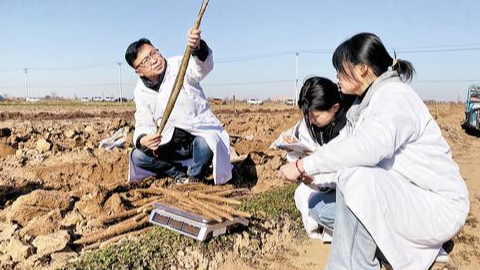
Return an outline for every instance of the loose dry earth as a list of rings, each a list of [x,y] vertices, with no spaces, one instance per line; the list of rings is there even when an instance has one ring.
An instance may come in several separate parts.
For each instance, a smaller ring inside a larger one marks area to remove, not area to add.
[[[81,262],[85,256],[81,246],[72,245],[74,240],[96,229],[91,221],[101,216],[110,216],[130,209],[128,197],[134,189],[153,183],[129,186],[126,182],[128,159],[126,149],[105,150],[97,147],[101,141],[123,126],[128,132],[127,145],[131,145],[134,124],[132,103],[126,105],[38,104],[31,106],[1,103],[0,111],[0,269],[54,269],[72,261]],[[214,240],[210,245],[219,245],[215,253],[206,256],[205,247],[181,237],[175,236],[185,247],[175,250],[166,268],[183,269],[323,269],[328,256],[329,246],[316,241],[306,239],[305,235],[298,225],[298,213],[273,219],[262,211],[253,211],[252,228],[233,232],[222,239],[229,244],[222,246],[221,241]],[[235,166],[232,184],[236,187],[249,187],[249,198],[256,198],[261,194],[284,189],[285,184],[277,177],[277,170],[284,161],[284,151],[267,149],[280,132],[290,127],[301,118],[296,108],[278,104],[267,104],[262,106],[237,105],[236,109],[229,105],[214,106],[213,110],[231,135],[231,144],[239,155],[248,155],[247,159]],[[480,231],[477,227],[480,216],[480,137],[465,134],[460,125],[463,120],[463,105],[443,104],[431,109],[452,149],[454,158],[459,165],[463,176],[469,187],[471,203],[471,211],[465,227],[454,240],[454,246],[448,264],[436,264],[433,269],[480,269]],[[156,266],[139,263],[136,267],[143,269],[160,269]],[[84,268],[73,263],[67,269],[95,269],[88,266]],[[147,239],[158,232],[147,232]],[[293,196],[285,199],[293,202]],[[289,195],[293,188],[287,188]]]

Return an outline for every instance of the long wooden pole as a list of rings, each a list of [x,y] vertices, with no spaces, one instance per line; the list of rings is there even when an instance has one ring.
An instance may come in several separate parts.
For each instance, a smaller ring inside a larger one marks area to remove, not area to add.
[[[157,134],[161,134],[169,118],[174,106],[181,89],[183,85],[184,78],[190,57],[193,49],[187,45],[181,64],[181,66],[174,83],[173,89],[168,101],[165,111],[160,124],[157,130]],[[204,0],[196,21],[193,28],[195,30],[199,28],[202,18],[208,4],[209,0]]]

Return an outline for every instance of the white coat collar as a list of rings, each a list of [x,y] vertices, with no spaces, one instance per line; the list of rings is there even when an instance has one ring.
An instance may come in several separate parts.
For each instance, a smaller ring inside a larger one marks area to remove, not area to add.
[[[350,108],[347,113],[347,120],[353,124],[355,127],[363,110],[367,108],[373,96],[383,85],[387,83],[396,81],[400,82],[400,77],[397,71],[386,71],[380,76],[375,80],[369,88],[364,98],[361,101],[357,96],[357,98]]]

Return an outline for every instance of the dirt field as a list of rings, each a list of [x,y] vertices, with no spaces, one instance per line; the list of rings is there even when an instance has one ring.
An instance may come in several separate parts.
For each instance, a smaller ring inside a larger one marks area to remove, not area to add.
[[[77,259],[82,253],[79,247],[72,245],[73,240],[95,229],[91,221],[100,216],[108,216],[128,210],[127,196],[133,187],[126,184],[128,158],[126,149],[116,149],[109,151],[97,147],[99,143],[121,127],[128,131],[127,145],[131,145],[134,123],[133,118],[134,108],[132,104],[123,105],[61,104],[10,105],[1,103],[0,111],[0,269],[43,269],[59,267],[68,261]],[[290,127],[301,118],[295,107],[278,104],[267,104],[260,106],[237,105],[235,109],[230,105],[219,105],[212,108],[231,136],[232,145],[239,155],[248,155],[249,162],[235,166],[234,187],[247,187],[251,196],[280,188],[285,185],[277,176],[277,170],[282,163],[285,152],[267,149],[280,132]],[[448,263],[435,265],[433,269],[480,269],[480,231],[477,227],[480,216],[480,165],[480,138],[465,134],[460,125],[463,119],[463,106],[443,104],[438,106],[431,106],[431,111],[436,117],[445,137],[452,148],[453,155],[469,187],[471,202],[471,213],[464,229],[454,240],[455,244]],[[261,264],[250,264],[241,253],[241,245],[248,249],[252,243],[244,240],[241,232],[235,234],[233,252],[227,251],[214,264],[206,262],[206,269],[323,269],[330,246],[289,233],[288,218],[281,224],[270,225],[273,229],[261,247]],[[197,269],[200,264],[189,265],[185,261],[181,268]],[[202,263],[202,254],[197,254],[197,258],[185,257]]]

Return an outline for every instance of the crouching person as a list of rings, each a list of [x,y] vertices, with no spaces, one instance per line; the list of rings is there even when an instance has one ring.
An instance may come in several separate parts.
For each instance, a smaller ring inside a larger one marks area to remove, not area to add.
[[[455,236],[465,224],[470,205],[467,187],[451,154],[450,148],[425,104],[415,91],[407,83],[414,75],[413,65],[408,61],[392,58],[378,36],[370,33],[360,33],[343,42],[335,51],[332,59],[342,93],[357,95],[357,99],[347,113],[347,122],[340,142],[331,142],[309,156],[295,163],[286,164],[280,168],[281,175],[291,182],[304,175],[316,175],[321,173],[338,172],[334,236],[326,270],[381,270],[381,262],[388,262],[394,270],[430,269],[440,252],[443,244]]]
[[[129,181],[137,180],[148,175],[169,176],[173,178],[176,183],[182,183],[203,181],[207,175],[209,167],[213,164],[213,173],[215,184],[224,184],[232,178],[230,158],[229,137],[223,126],[210,109],[209,104],[199,82],[213,69],[212,52],[205,42],[201,39],[200,30],[190,30],[188,34],[188,45],[194,49],[188,66],[183,85],[172,112],[161,135],[156,134],[158,124],[162,118],[181,64],[182,57],[164,58],[158,49],[154,47],[148,39],[143,38],[130,44],[125,55],[126,61],[140,77],[134,91],[136,111],[135,116],[134,149],[130,155],[130,170]],[[132,168],[140,173],[132,173]]]
[[[292,139],[288,138],[288,134],[283,134],[286,140],[297,141],[311,149],[319,149],[332,141],[341,140],[340,132],[346,124],[346,112],[352,103],[355,97],[343,95],[339,90],[336,84],[328,79],[320,77],[312,77],[307,79],[301,89],[298,100],[298,105],[303,114],[303,119],[291,129],[291,133]],[[325,227],[333,231],[335,216],[335,201],[336,173],[331,173],[314,176],[306,180],[297,187],[294,198],[296,206],[302,214],[302,220],[308,235],[312,238],[321,238],[320,230]],[[306,156],[306,153],[290,152],[287,156],[287,160],[291,162],[298,160]]]

